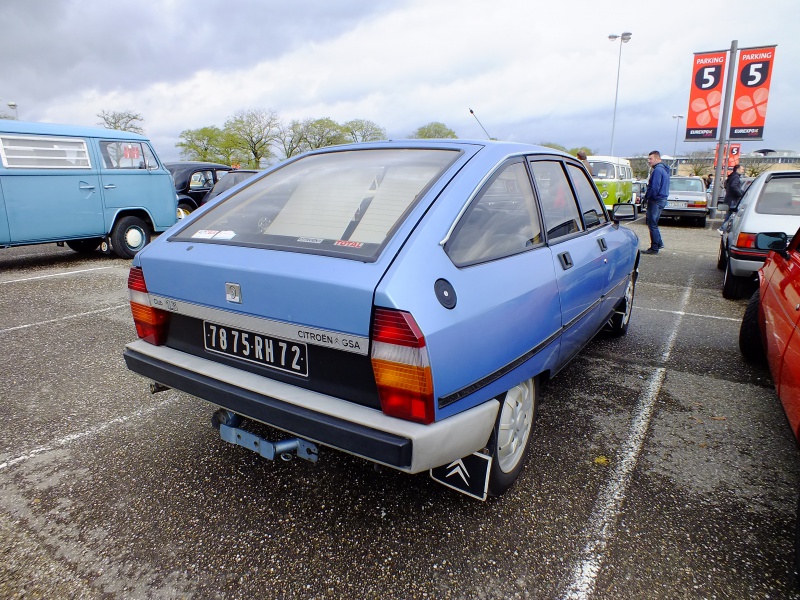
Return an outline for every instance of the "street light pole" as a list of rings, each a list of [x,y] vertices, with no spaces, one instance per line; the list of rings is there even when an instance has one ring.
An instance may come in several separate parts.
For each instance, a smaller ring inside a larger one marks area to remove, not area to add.
[[[673,115],[672,118],[677,119],[676,126],[675,141],[673,153],[673,157],[677,156],[676,155],[677,149],[677,142],[680,125],[681,121],[684,117],[683,115]]]
[[[613,42],[620,38],[620,45],[618,63],[614,109],[612,121],[611,146],[610,154],[614,156],[614,143],[615,125],[618,95],[620,74],[621,60],[622,44],[629,42],[632,36],[632,32],[624,32],[620,35],[612,34],[608,36],[609,41]]]
[[[7,106],[13,110],[15,116],[15,120],[18,120],[17,105],[17,103],[12,101],[8,101]]]

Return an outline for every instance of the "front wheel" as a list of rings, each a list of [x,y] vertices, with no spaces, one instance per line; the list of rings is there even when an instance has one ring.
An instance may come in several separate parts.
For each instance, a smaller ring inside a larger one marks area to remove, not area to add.
[[[739,339],[739,345],[740,351],[745,360],[752,363],[756,363],[763,362],[765,357],[759,322],[760,290],[757,289],[751,297],[745,311],[740,328]]]
[[[134,257],[136,253],[149,243],[150,239],[150,233],[149,229],[143,220],[134,216],[127,216],[118,220],[111,232],[111,241],[114,252],[121,258],[129,259]]]
[[[511,487],[523,469],[529,448],[531,435],[538,407],[539,384],[537,378],[533,378],[519,384],[507,391],[501,403],[500,412],[492,434],[490,448],[493,460],[489,477],[488,491],[491,496],[500,496]]]
[[[608,323],[606,329],[612,336],[619,337],[626,334],[629,326],[632,311],[635,292],[636,274],[636,269],[631,274],[624,295],[619,304],[615,307],[615,311]]]

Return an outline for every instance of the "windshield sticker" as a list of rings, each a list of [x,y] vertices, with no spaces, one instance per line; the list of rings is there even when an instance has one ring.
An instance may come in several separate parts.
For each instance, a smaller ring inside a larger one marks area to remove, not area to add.
[[[221,231],[212,237],[218,240],[229,240],[233,238],[237,234],[233,231],[227,230],[225,231]]]
[[[345,240],[338,240],[334,242],[334,246],[341,246],[355,248],[362,248],[364,244],[360,242]]]
[[[297,241],[303,243],[308,243],[319,244],[323,243],[324,239],[320,238],[302,237],[298,238],[297,237]]]
[[[199,230],[191,236],[193,238],[208,239],[212,238],[220,232],[216,230]]]

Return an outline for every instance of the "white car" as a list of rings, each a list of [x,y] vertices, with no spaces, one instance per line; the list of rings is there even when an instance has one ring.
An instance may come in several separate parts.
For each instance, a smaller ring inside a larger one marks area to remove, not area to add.
[[[740,202],[738,209],[723,231],[719,250],[717,268],[725,271],[722,294],[726,298],[733,299],[740,298],[755,279],[756,272],[764,263],[768,250],[756,248],[756,234],[767,232],[784,232],[790,239],[800,226],[800,170],[767,171],[753,181]]]
[[[698,225],[705,228],[708,210],[708,197],[704,180],[700,177],[688,177],[674,176],[670,178],[668,201],[666,206],[661,213],[661,217],[689,218],[694,219]]]

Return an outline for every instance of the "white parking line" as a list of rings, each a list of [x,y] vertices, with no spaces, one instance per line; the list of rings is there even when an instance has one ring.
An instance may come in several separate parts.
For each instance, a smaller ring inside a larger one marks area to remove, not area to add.
[[[637,310],[646,310],[671,314],[683,316],[687,316],[705,318],[738,322],[741,322],[742,318],[723,317],[714,315],[694,313],[689,313],[682,311],[677,311],[644,307],[636,307]]]
[[[601,490],[588,521],[587,542],[582,553],[580,562],[573,571],[572,580],[563,598],[573,600],[587,600],[592,594],[603,562],[608,545],[615,532],[615,527],[623,505],[633,471],[636,466],[655,407],[655,401],[661,390],[666,373],[666,367],[659,367],[652,374],[648,380],[621,454],[621,459],[606,486]],[[681,310],[675,312],[677,318],[661,356],[661,362],[666,363],[673,349],[681,321],[686,314],[683,309],[688,305],[690,292],[694,276],[690,276],[681,303]]]
[[[128,303],[122,305],[118,305],[106,308],[66,316],[39,322],[33,323],[2,329],[0,329],[0,334],[19,330],[37,326],[44,325],[77,318],[130,307]]]
[[[31,277],[6,281],[0,281],[0,285],[7,284],[24,282],[55,277],[60,277],[107,269],[116,268],[111,266],[104,267],[99,267],[58,273]]]
[[[114,425],[122,424],[130,420],[146,416],[168,404],[175,401],[178,397],[175,393],[171,395],[173,396],[158,403],[146,406],[129,415],[114,418],[101,424],[82,432],[71,434],[53,442],[52,444],[36,448],[22,455],[9,459],[4,462],[0,463],[0,471],[7,469],[41,454],[49,452],[75,441],[94,435],[103,431]]]

